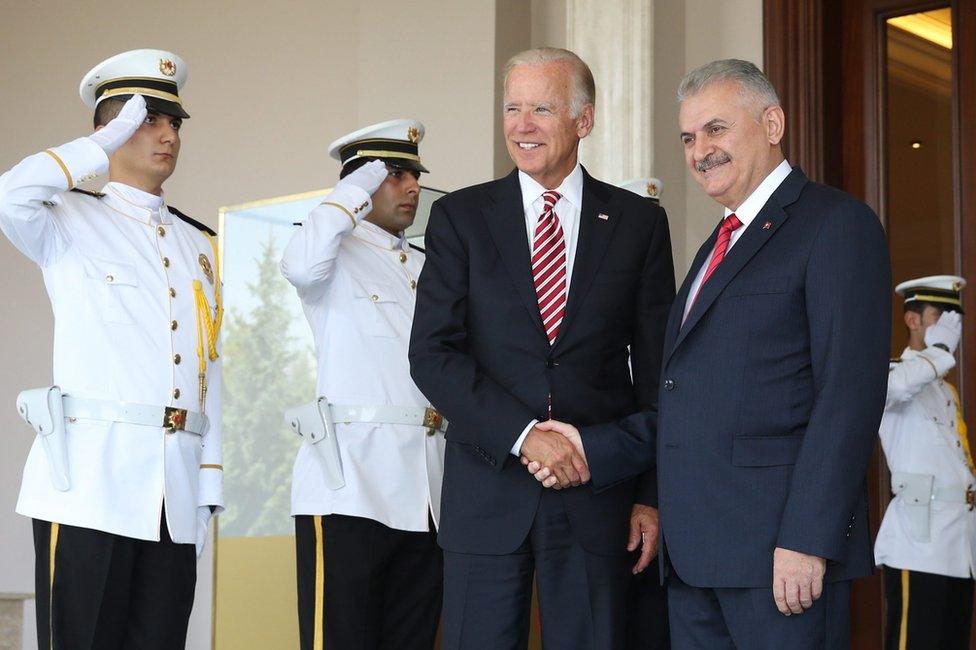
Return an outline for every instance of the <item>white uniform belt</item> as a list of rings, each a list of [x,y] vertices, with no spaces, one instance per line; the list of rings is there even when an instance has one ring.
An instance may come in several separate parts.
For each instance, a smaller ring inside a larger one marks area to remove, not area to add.
[[[333,423],[364,423],[395,424],[419,426],[444,432],[447,427],[447,421],[433,408],[382,405],[363,405],[333,404],[329,403]]]
[[[207,431],[208,425],[207,415],[173,407],[166,407],[140,404],[128,402],[77,398],[65,395],[63,401],[64,417],[69,418],[89,419],[164,428],[172,431],[181,430],[201,436]]]
[[[949,486],[947,487],[934,487],[932,491],[932,499],[945,502],[968,504],[972,510],[976,503],[976,491],[971,487]]]

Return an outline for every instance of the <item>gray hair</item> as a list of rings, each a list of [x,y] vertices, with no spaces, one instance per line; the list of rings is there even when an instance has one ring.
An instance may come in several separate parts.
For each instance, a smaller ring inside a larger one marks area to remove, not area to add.
[[[737,59],[727,59],[710,62],[689,72],[681,81],[677,93],[677,98],[679,103],[701,91],[705,87],[716,82],[733,81],[739,84],[741,98],[756,103],[759,113],[772,106],[779,106],[780,102],[777,92],[769,80],[761,70],[751,62]]]
[[[504,66],[504,87],[506,87],[510,73],[517,66],[564,62],[571,66],[572,82],[570,104],[570,113],[574,119],[579,117],[584,107],[588,104],[595,106],[595,82],[589,66],[577,55],[573,52],[565,49],[548,47],[542,47],[524,51],[512,56]]]

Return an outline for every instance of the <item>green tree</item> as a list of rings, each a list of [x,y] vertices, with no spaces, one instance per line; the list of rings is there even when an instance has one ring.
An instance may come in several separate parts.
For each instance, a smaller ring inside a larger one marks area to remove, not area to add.
[[[290,534],[293,530],[289,517],[292,467],[300,440],[282,420],[285,408],[313,400],[315,390],[314,358],[310,349],[296,345],[295,337],[288,334],[291,314],[283,305],[295,297],[292,288],[279,272],[279,255],[273,231],[269,229],[268,237],[256,261],[256,280],[246,285],[258,304],[246,315],[233,308],[227,314],[223,344],[223,447],[227,509],[220,517],[221,536],[249,536]]]

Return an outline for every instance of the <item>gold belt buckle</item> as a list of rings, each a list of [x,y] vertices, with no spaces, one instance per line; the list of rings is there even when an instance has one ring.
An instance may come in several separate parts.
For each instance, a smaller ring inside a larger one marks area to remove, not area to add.
[[[438,430],[442,424],[443,420],[443,416],[437,411],[430,407],[426,407],[425,412],[423,426],[427,428],[427,436],[434,436],[437,429]]]
[[[187,414],[187,409],[171,407],[165,407],[162,426],[172,432],[185,429]]]
[[[968,510],[973,511],[976,507],[976,490],[973,489],[972,484],[966,488],[966,502],[969,506]]]

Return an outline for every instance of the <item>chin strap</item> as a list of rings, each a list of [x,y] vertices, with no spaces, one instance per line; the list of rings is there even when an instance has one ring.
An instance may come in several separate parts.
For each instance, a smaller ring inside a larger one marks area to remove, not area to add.
[[[218,359],[217,345],[223,314],[221,291],[221,280],[219,272],[220,267],[217,244],[215,237],[208,235],[212,247],[214,259],[214,291],[215,307],[212,312],[201,282],[198,278],[193,281],[193,288],[195,297],[197,332],[197,354],[199,362],[199,390],[200,412],[205,414],[205,401],[207,389],[206,373],[208,360],[212,362]]]

